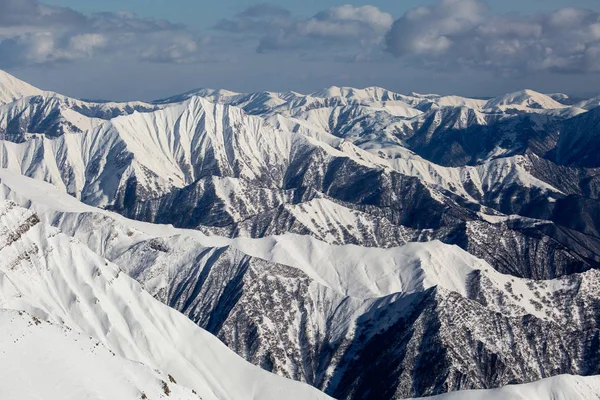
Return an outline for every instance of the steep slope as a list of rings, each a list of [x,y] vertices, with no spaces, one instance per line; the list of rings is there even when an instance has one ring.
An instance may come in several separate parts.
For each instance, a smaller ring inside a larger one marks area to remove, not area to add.
[[[420,208],[431,202],[437,202],[431,189],[417,180],[386,168],[384,164],[364,159],[361,153],[351,154],[304,135],[274,128],[260,118],[246,116],[240,109],[212,104],[194,97],[186,103],[153,113],[141,113],[119,118],[79,135],[64,135],[55,140],[35,138],[19,145],[3,142],[2,165],[30,176],[43,179],[64,188],[70,193],[93,205],[113,208],[130,216],[145,213],[144,219],[155,218],[141,208],[148,206],[155,210],[150,202],[167,195],[171,197],[177,196],[179,191],[189,191],[187,186],[207,176],[229,177],[243,180],[251,185],[278,191],[295,189],[300,191],[315,190],[342,201],[379,204],[397,198],[392,192],[414,193],[401,199],[407,204],[394,204],[391,211],[396,214],[399,209],[410,207]],[[369,182],[364,192],[351,196],[348,187],[359,181]],[[403,224],[422,226],[432,225],[433,221],[419,221],[407,215]],[[194,209],[199,199],[194,195],[187,204]],[[378,194],[381,181],[390,182],[383,185],[387,193]],[[342,180],[332,180],[334,174],[343,174],[346,178]]]
[[[53,140],[39,136],[20,144],[1,142],[4,150],[0,155],[2,165],[20,173],[50,182],[89,204],[110,208],[134,218],[195,228],[224,235],[263,235],[296,232],[339,243],[393,246],[411,240],[435,237],[471,250],[464,238],[463,220],[478,221],[482,219],[477,211],[494,215],[494,211],[481,206],[492,207],[506,214],[520,214],[528,217],[554,219],[561,214],[553,212],[556,203],[546,200],[566,198],[565,194],[532,175],[530,161],[520,156],[489,161],[485,165],[460,169],[443,168],[420,159],[386,161],[370,155],[354,146],[329,140],[324,142],[302,132],[276,129],[257,117],[248,117],[237,108],[218,106],[196,99],[161,111],[118,118],[82,134],[65,135]],[[552,277],[567,271],[582,271],[593,265],[596,255],[574,253],[545,261],[541,258],[525,260],[527,264],[543,264],[540,276],[521,272],[520,277]],[[550,254],[565,252],[558,243],[573,247],[549,230],[535,234],[535,242],[542,236],[550,236]],[[333,229],[322,223],[340,218],[348,222]],[[490,249],[474,249],[477,255],[492,261],[487,255],[495,252]],[[494,266],[503,271],[522,271],[520,265]],[[518,240],[530,234],[510,226]],[[470,243],[485,243],[484,238],[476,238]],[[422,229],[438,229],[435,234]]]
[[[193,392],[174,383],[168,376],[141,364],[118,357],[113,352],[90,337],[74,331],[67,327],[50,323],[23,312],[11,310],[0,310],[0,372],[2,379],[0,386],[0,398],[7,400],[32,400],[37,399],[60,400],[76,400],[98,398],[130,400],[169,398],[180,400],[197,400],[201,398]]]
[[[583,167],[594,168],[600,167],[600,158],[598,158],[598,141],[597,137],[600,129],[600,108],[595,108],[585,114],[575,117],[559,126],[560,136],[556,148],[551,151],[550,156],[555,159],[557,163],[565,165],[571,165]]]
[[[271,375],[241,360],[217,339],[197,327],[184,316],[160,303],[143,291],[141,287],[118,269],[74,239],[40,222],[38,215],[4,201],[0,213],[0,303],[1,307],[24,310],[40,318],[63,324],[95,338],[118,355],[170,373],[183,385],[195,389],[202,398],[209,399],[279,398],[282,391],[292,398],[302,399],[308,397],[327,398],[309,387]]]
[[[18,79],[4,71],[0,70],[0,106],[25,97],[45,94],[42,90],[36,88],[29,84]]]
[[[104,121],[122,115],[128,115],[136,112],[148,112],[158,110],[159,106],[141,102],[118,103],[114,102],[92,102],[71,98],[52,92],[40,90],[0,70],[0,139],[16,142],[24,141],[32,134],[40,134],[55,137],[68,133],[80,133],[93,128]]]
[[[89,118],[75,111],[58,97],[33,96],[35,97],[26,97],[0,107],[0,131],[4,139],[14,142],[20,142],[27,139],[30,135],[35,134],[45,135],[49,137],[56,137],[70,133],[82,133],[98,125],[103,121],[96,118]]]
[[[150,222],[167,223],[226,236],[246,235],[254,237],[292,232],[309,235],[333,243],[392,247],[414,240],[438,239],[456,245],[491,263],[497,270],[531,278],[550,278],[597,267],[600,257],[596,250],[600,236],[594,221],[599,212],[597,174],[569,166],[558,166],[540,156],[548,152],[557,136],[551,132],[539,132],[540,126],[551,124],[554,117],[497,115],[461,106],[435,107],[412,118],[404,139],[388,129],[397,118],[374,103],[387,96],[395,101],[402,97],[375,92],[359,94],[361,105],[343,96],[329,98],[284,94],[242,95],[220,91],[211,94],[244,107],[245,101],[276,97],[285,102],[278,105],[269,101],[260,116],[247,115],[242,109],[228,105],[214,104],[195,96],[160,110],[118,117],[80,133],[63,134],[53,140],[47,135],[32,137],[20,144],[1,141],[0,165],[22,174],[47,181],[91,205],[112,209],[126,216]],[[476,166],[452,168],[439,166],[402,147],[411,144],[426,156],[460,164],[474,159]],[[498,244],[488,239],[497,231],[507,240]],[[414,96],[418,101],[441,101],[439,96]],[[514,214],[526,218],[525,222],[507,217]],[[566,211],[575,213],[575,218],[562,218]],[[471,137],[482,137],[482,143],[474,144]],[[530,219],[548,221],[533,224]]]

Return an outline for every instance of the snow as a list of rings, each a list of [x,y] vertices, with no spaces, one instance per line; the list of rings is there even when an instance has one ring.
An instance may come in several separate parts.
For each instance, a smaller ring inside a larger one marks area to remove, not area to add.
[[[49,323],[24,312],[4,309],[0,311],[0,375],[2,379],[0,386],[0,397],[4,400],[34,400],[38,399],[53,400],[109,399],[130,400],[139,400],[144,393],[150,399],[166,399],[165,384],[169,392],[168,398],[179,400],[197,400],[201,398],[190,390],[172,382],[167,375],[141,364],[120,357],[94,339],[63,326]]]
[[[600,96],[596,97],[582,101],[576,104],[575,107],[585,110],[591,110],[595,108],[600,107]]]
[[[554,311],[550,305],[535,306],[530,300],[536,300],[537,282],[498,273],[486,262],[471,255],[457,246],[448,245],[437,241],[410,243],[400,247],[386,249],[351,245],[333,245],[306,235],[286,234],[255,239],[240,237],[233,239],[215,236],[207,236],[195,230],[178,229],[171,226],[157,225],[127,219],[117,214],[85,205],[48,184],[14,174],[9,171],[0,169],[0,196],[30,207],[45,221],[61,221],[61,226],[71,232],[77,232],[77,237],[93,249],[127,266],[136,258],[135,248],[137,244],[153,238],[161,238],[170,249],[169,264],[186,263],[177,257],[189,257],[205,248],[231,247],[247,255],[300,270],[317,283],[342,295],[364,300],[396,294],[410,294],[437,287],[467,296],[470,277],[478,270],[498,291],[506,294],[510,310],[502,310],[517,317],[529,314],[544,318]],[[345,223],[357,216],[346,214],[333,203],[320,198],[313,209],[307,210],[306,219],[333,218]],[[569,280],[557,279],[543,282],[550,290],[557,292],[570,287]],[[155,293],[168,282],[159,280],[145,283]],[[493,223],[523,217],[509,216],[485,216]],[[138,270],[144,266],[136,264]],[[509,293],[507,283],[511,288]]]
[[[247,254],[281,264],[295,267],[301,270],[309,276],[342,294],[358,298],[368,298],[381,297],[395,293],[415,293],[438,285],[466,296],[466,283],[468,275],[476,269],[481,269],[487,266],[484,262],[476,259],[456,246],[449,246],[437,241],[422,243],[411,243],[398,248],[389,249],[369,248],[352,245],[333,246],[310,237],[290,234],[280,236],[257,239],[238,238],[233,240],[232,245]]]
[[[257,239],[207,237],[196,231],[180,229],[143,223],[126,219],[116,214],[94,208],[83,204],[48,184],[16,175],[7,170],[0,169],[0,181],[17,193],[10,195],[12,199],[35,205],[36,212],[49,212],[49,219],[54,220],[53,211],[76,213],[93,212],[100,213],[144,233],[143,238],[182,235],[190,236],[206,246],[231,246],[249,255],[299,269],[318,282],[342,294],[360,298],[380,297],[399,292],[411,293],[439,285],[462,294],[466,293],[465,285],[469,274],[477,269],[492,269],[486,263],[475,258],[456,246],[450,246],[437,241],[422,243],[411,243],[403,247],[390,249],[369,248],[352,245],[334,246],[307,236],[291,234]],[[337,221],[348,222],[357,216],[348,214],[331,202],[319,199],[320,207],[313,209],[317,214],[298,215],[309,223],[310,219],[328,218],[321,213],[334,214]],[[121,240],[131,241],[126,234]]]
[[[405,147],[413,128],[432,118],[431,131],[445,123],[449,128],[464,129],[474,124],[485,125],[496,118],[512,118],[512,110],[528,113],[540,125],[552,118],[568,118],[598,106],[595,98],[571,107],[530,89],[512,93],[488,101],[457,96],[411,94],[407,97],[381,88],[332,87],[312,94],[261,92],[244,94],[224,90],[197,90],[154,103],[91,103],[43,92],[0,71],[0,127],[16,116],[34,120],[28,96],[41,96],[37,102],[41,116],[58,111],[57,121],[74,128],[56,139],[42,133],[23,132],[24,143],[0,142],[0,199],[11,199],[28,210],[0,200],[0,307],[24,310],[44,321],[38,325],[31,315],[0,311],[0,323],[9,327],[0,336],[10,350],[0,355],[0,371],[11,376],[11,385],[0,385],[0,398],[25,398],[39,395],[27,379],[40,380],[39,388],[56,397],[50,382],[60,382],[70,397],[137,398],[141,391],[160,397],[165,374],[173,374],[179,383],[196,390],[203,399],[277,399],[283,395],[290,400],[328,397],[304,385],[281,379],[243,361],[218,340],[195,325],[184,316],[160,303],[142,288],[154,294],[167,287],[172,269],[189,263],[198,252],[228,247],[236,256],[235,260],[246,255],[267,261],[263,264],[293,267],[311,279],[310,291],[314,297],[326,292],[332,297],[348,299],[356,308],[348,307],[350,315],[372,301],[437,289],[467,297],[471,277],[478,276],[502,302],[490,299],[487,309],[513,318],[529,315],[542,319],[554,316],[559,323],[561,317],[551,304],[540,304],[537,288],[552,293],[576,291],[568,279],[535,282],[498,273],[485,262],[457,247],[435,241],[409,244],[388,249],[333,244],[347,227],[362,226],[367,235],[375,224],[361,213],[321,196],[300,204],[286,204],[286,191],[274,192],[282,188],[282,178],[294,155],[318,152],[324,164],[333,159],[349,159],[369,169],[417,177],[439,202],[447,201],[444,189],[475,203],[479,194],[517,185],[526,188],[538,188],[559,198],[563,193],[529,173],[533,166],[526,156],[503,157],[506,150],[498,147],[476,167],[445,168],[423,159]],[[176,189],[209,182],[223,208],[236,222],[244,220],[242,209],[249,213],[262,213],[265,209],[281,207],[311,232],[323,232],[321,239],[289,233],[256,239],[207,236],[197,231],[146,224],[80,202],[102,207],[112,204],[132,176],[155,199]],[[441,399],[526,398],[587,398],[598,391],[596,378],[560,377],[519,387],[513,386],[489,392],[452,393]],[[153,239],[160,239],[170,252],[154,264],[138,262],[145,259],[135,246]],[[478,212],[481,219],[495,225],[520,217]],[[267,204],[257,204],[251,195],[253,190],[273,193]],[[15,362],[18,353],[33,349],[23,360],[23,369],[1,370]],[[174,385],[173,394],[186,399],[190,390]],[[138,271],[139,284],[121,271]],[[76,381],[73,376],[98,377]],[[593,271],[582,275],[584,284]],[[104,117],[88,117],[86,112]],[[81,366],[81,374],[73,366]]]
[[[492,390],[460,391],[432,397],[420,398],[423,400],[530,400],[589,400],[600,399],[600,377],[596,376],[587,377],[566,375],[558,376],[531,383],[518,385],[509,385],[505,387]]]
[[[555,100],[551,97],[531,90],[522,90],[497,97],[488,101],[483,108],[488,109],[499,109],[504,111],[509,108],[514,108],[524,110],[533,110],[538,109],[547,110],[568,108],[568,106],[562,104]]]
[[[466,107],[472,109],[479,110],[483,108],[487,104],[486,100],[477,99],[473,99],[459,96],[441,96],[436,100],[436,104],[442,107]]]
[[[43,136],[29,136],[24,144],[0,143],[1,166],[35,178],[45,180],[90,204],[102,207],[111,205],[130,177],[134,177],[155,198],[195,182],[207,169],[216,168],[224,175],[252,181],[277,164],[275,175],[282,175],[294,148],[320,148],[333,158],[349,157],[359,164],[376,169],[384,168],[417,178],[429,185],[451,191],[475,202],[465,185],[470,178],[481,191],[481,182],[525,185],[558,192],[544,183],[532,177],[516,158],[507,158],[504,163],[485,162],[481,167],[445,168],[423,159],[405,148],[399,133],[430,115],[415,108],[427,101],[443,108],[434,111],[441,121],[447,117],[453,117],[453,128],[462,129],[473,123],[487,124],[484,101],[456,96],[422,95],[405,96],[379,88],[354,89],[333,87],[307,96],[296,93],[278,93],[266,92],[243,94],[221,90],[197,90],[164,102],[153,111],[130,114],[127,110],[139,103],[87,103],[54,94],[48,95],[48,102],[61,109],[61,118],[84,132],[49,140]],[[559,106],[552,98],[532,91],[522,91],[491,100],[485,104],[524,104],[526,108],[535,103],[543,105],[544,109],[531,109],[537,112],[556,112],[551,108]],[[100,107],[105,110],[113,109],[124,115],[107,121],[86,117],[70,108]],[[580,111],[560,105],[559,113],[574,113]],[[332,131],[338,127],[344,129],[343,137],[335,137]],[[24,107],[16,102],[10,105],[16,113]],[[367,135],[363,127],[366,121],[374,127]],[[0,119],[10,112],[0,112]],[[500,149],[496,157],[502,156]]]
[[[179,383],[196,390],[203,399],[278,399],[283,392],[289,399],[304,399],[311,396],[317,399],[328,398],[311,387],[273,375],[244,361],[213,336],[198,327],[180,313],[164,305],[144,291],[139,284],[121,272],[118,267],[108,262],[75,239],[37,220],[34,214],[9,202],[3,202],[0,207],[0,307],[26,311],[39,318],[64,325],[94,338],[121,357],[136,361],[174,376]]]
[[[0,106],[28,96],[39,95],[44,94],[45,92],[12,76],[4,71],[0,70]]]

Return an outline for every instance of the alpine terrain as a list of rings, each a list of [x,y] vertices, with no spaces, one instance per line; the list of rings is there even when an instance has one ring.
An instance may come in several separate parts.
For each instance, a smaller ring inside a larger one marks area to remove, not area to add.
[[[2,399],[71,399],[94,398],[145,399],[404,399],[431,396],[438,400],[521,399],[600,399],[600,97],[584,100],[526,90],[490,99],[396,93],[377,87],[362,89],[332,87],[312,94],[259,92],[247,94],[203,89],[152,102],[89,102],[41,90],[0,71],[0,361]]]

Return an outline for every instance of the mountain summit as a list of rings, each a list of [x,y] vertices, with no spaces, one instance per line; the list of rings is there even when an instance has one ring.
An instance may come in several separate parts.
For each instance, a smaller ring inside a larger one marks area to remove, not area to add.
[[[0,105],[3,105],[25,97],[44,94],[44,91],[40,90],[29,84],[18,79],[4,71],[0,70]]]

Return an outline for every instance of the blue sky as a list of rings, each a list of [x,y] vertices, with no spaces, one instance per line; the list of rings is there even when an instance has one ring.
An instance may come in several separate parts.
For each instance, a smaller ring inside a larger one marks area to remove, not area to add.
[[[254,0],[225,0],[219,1],[191,0],[50,0],[46,4],[69,7],[85,12],[131,10],[142,16],[164,18],[186,24],[190,27],[205,28],[210,28],[216,20],[229,17],[258,2]],[[370,4],[388,12],[394,16],[399,16],[411,8],[421,5],[434,3],[434,1],[398,0],[351,1],[339,0],[280,0],[273,2],[301,15],[309,17],[323,8],[348,4],[357,6]],[[579,7],[600,10],[600,0],[493,0],[489,5],[498,12],[511,12],[530,13],[552,10],[563,7]]]
[[[600,0],[452,0],[290,1],[224,0],[220,1],[170,0],[0,0],[0,67],[40,87],[79,97],[111,99],[153,99],[200,87],[224,88],[239,91],[257,91],[261,90],[310,92],[326,86],[382,86],[401,92],[432,92],[479,96],[489,96],[525,88],[548,92],[564,92],[580,96],[600,94]]]

